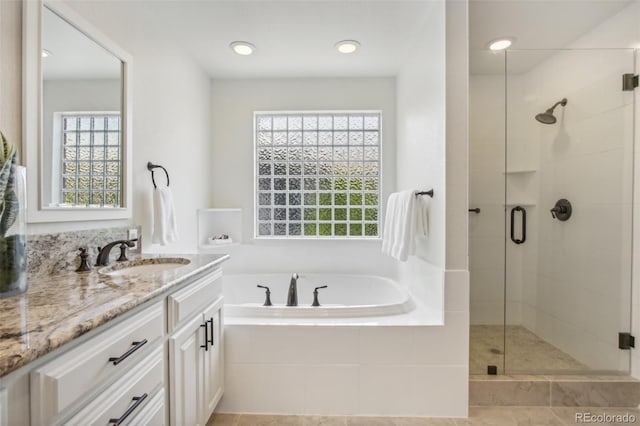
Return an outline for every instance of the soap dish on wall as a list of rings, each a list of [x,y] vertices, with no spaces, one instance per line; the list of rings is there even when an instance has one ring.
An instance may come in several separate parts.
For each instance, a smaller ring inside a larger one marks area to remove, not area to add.
[[[226,234],[222,234],[222,235],[213,236],[208,238],[207,240],[209,245],[229,245],[234,244],[234,240]]]

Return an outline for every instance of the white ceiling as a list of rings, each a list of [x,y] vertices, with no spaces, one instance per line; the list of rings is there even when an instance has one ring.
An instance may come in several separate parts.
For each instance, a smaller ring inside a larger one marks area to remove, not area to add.
[[[344,77],[391,76],[397,74],[415,45],[416,37],[425,26],[432,4],[443,0],[168,0],[161,1],[128,0],[89,2],[70,1],[93,9],[93,13],[105,13],[123,22],[131,33],[176,44],[199,63],[213,78]],[[469,0],[470,70],[472,74],[503,72],[504,64],[502,57],[486,51],[487,42],[500,36],[512,36],[518,38],[512,49],[556,49],[564,47],[635,0]],[[545,54],[519,55],[518,63],[510,62],[510,73],[524,72],[546,58]],[[245,40],[257,46],[256,54],[245,57],[234,54],[228,44],[236,40]],[[340,54],[334,48],[334,43],[344,39],[357,39],[363,46],[353,55]]]
[[[505,70],[503,56],[488,52],[486,44],[496,38],[510,36],[518,38],[511,49],[556,49],[564,47],[617,12],[634,0],[470,0],[469,10],[470,64],[470,74],[486,74],[501,73]],[[529,55],[518,55],[518,61],[509,63],[509,72],[518,74],[527,71],[547,57],[543,52]]]
[[[120,60],[51,11],[44,7],[43,14],[42,46],[52,54],[48,57],[43,59],[43,76],[44,80],[65,79],[116,79],[120,77],[121,68]]]
[[[79,6],[92,8],[94,13],[99,10],[116,14],[149,37],[159,37],[176,43],[189,53],[213,78],[389,76],[396,75],[406,59],[417,33],[423,29],[431,6],[435,0],[241,0],[201,0],[127,1],[89,2]],[[247,41],[258,47],[254,55],[243,57],[233,53],[228,44],[237,40]],[[357,39],[361,44],[360,50],[350,55],[340,54],[334,47],[334,43],[345,39]]]

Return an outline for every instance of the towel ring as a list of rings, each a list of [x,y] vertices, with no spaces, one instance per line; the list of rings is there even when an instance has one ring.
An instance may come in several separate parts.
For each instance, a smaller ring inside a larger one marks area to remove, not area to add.
[[[167,186],[168,188],[170,182],[168,173],[166,169],[162,166],[160,165],[156,165],[148,161],[147,165],[147,169],[151,172],[151,176],[154,188],[154,189],[158,189],[154,178],[154,169],[156,168],[160,168],[165,172],[167,181]]]

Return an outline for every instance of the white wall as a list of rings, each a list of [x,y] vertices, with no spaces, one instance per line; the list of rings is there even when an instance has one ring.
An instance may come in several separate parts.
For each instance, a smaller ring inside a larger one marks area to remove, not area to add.
[[[243,208],[243,246],[230,248],[233,257],[228,263],[227,270],[288,271],[305,272],[326,270],[329,265],[333,270],[352,271],[365,270],[369,273],[394,274],[393,262],[380,253],[380,241],[253,241],[254,176],[253,111],[302,110],[382,110],[382,200],[386,200],[388,193],[395,191],[395,144],[396,123],[395,78],[383,78],[302,79],[213,80],[211,87],[212,114],[211,119],[213,143],[211,161],[212,177],[210,181],[212,207]]]
[[[0,62],[0,129],[10,143],[15,145],[22,152],[21,142],[22,134],[21,124],[22,108],[21,85],[22,62],[21,41],[22,21],[21,17],[22,9],[20,0],[6,0],[0,2],[0,28],[2,32],[0,39],[0,57],[6,58]]]
[[[445,215],[445,83],[444,3],[432,6],[430,20],[426,22],[413,50],[421,53],[411,56],[403,66],[397,78],[398,108],[397,173],[398,190],[424,190],[433,188],[435,194],[432,199],[424,198],[428,202],[429,218],[429,238],[417,240],[416,255],[442,269],[445,265],[445,240],[446,236]]]
[[[398,76],[398,189],[433,188],[435,193],[429,208],[429,237],[417,247],[417,256],[398,266],[401,281],[410,282],[413,291],[425,300],[444,301],[444,329],[450,340],[443,350],[452,355],[446,364],[449,373],[446,386],[451,388],[457,396],[454,404],[456,415],[465,415],[467,411],[468,364],[469,284],[467,246],[467,171],[468,137],[467,131],[468,79],[467,1],[433,2],[426,19],[424,30],[417,38],[412,52],[420,52],[410,57]],[[446,387],[434,376],[429,378],[435,386]]]

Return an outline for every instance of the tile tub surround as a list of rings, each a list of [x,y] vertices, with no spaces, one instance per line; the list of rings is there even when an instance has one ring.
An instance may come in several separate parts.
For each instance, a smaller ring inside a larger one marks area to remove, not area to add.
[[[172,270],[136,277],[111,277],[95,271],[82,273],[66,272],[50,275],[45,278],[31,280],[28,291],[20,295],[0,300],[0,378],[72,340],[175,287],[192,277],[215,267],[227,259],[229,255],[209,255],[183,255],[175,256],[189,259],[191,263]],[[144,255],[143,258],[166,257],[154,255]]]
[[[65,271],[74,271],[79,264],[78,247],[86,247],[90,256],[90,264],[94,265],[99,248],[113,241],[127,239],[128,230],[136,227],[126,227],[108,228],[65,232],[61,233],[28,235],[27,246],[27,254],[28,262],[27,269],[30,280],[35,278]],[[115,259],[119,252],[116,247],[111,253],[111,257]],[[137,251],[128,250],[129,254],[139,253],[139,244]],[[139,237],[141,234],[141,228],[137,227]]]
[[[628,376],[599,376],[595,375],[573,376],[568,375],[550,376],[517,375],[511,376],[493,376],[471,375],[469,386],[469,406],[528,406],[551,407],[637,407],[640,403],[640,381]]]

